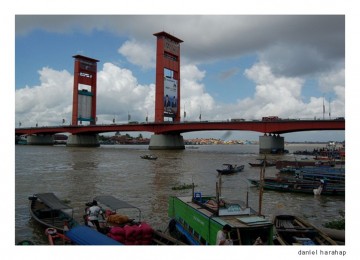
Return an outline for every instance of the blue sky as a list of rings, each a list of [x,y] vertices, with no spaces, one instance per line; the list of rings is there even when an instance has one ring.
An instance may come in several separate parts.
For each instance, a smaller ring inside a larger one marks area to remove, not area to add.
[[[59,125],[63,118],[70,123],[72,107],[73,55],[79,54],[100,60],[98,64],[98,103],[97,107],[98,123],[111,123],[114,117],[117,123],[126,123],[128,110],[133,121],[144,121],[147,114],[151,122],[154,117],[155,51],[156,38],[152,34],[163,30],[183,40],[181,47],[181,115],[186,110],[187,120],[198,120],[200,112],[203,120],[225,120],[233,118],[259,119],[263,116],[274,115],[284,118],[323,118],[323,102],[326,108],[325,118],[345,117],[345,15],[253,15],[80,15],[15,15],[15,125],[31,126]],[[294,133],[285,135],[287,141],[344,141],[344,131]],[[257,140],[259,133],[249,132],[232,132],[227,139],[244,139]],[[199,132],[185,134],[185,138],[206,136],[222,138],[223,132]]]

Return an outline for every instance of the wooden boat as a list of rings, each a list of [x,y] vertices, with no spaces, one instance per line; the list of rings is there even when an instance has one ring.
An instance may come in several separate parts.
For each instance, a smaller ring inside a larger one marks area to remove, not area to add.
[[[305,180],[301,179],[291,178],[267,177],[269,178],[264,178],[263,187],[264,189],[285,192],[302,193],[320,195],[332,195],[345,196],[345,184],[323,183],[320,181]],[[260,186],[260,180],[256,179],[247,179],[251,184],[258,187]],[[321,186],[321,192],[319,193],[320,188]]]
[[[341,184],[345,184],[345,169],[341,168],[327,167],[304,167],[300,168],[292,167],[287,167],[280,169],[279,174],[280,175],[285,177],[289,176],[290,177],[294,177],[299,179],[310,180],[316,181],[325,180],[328,182]]]
[[[102,195],[94,198],[98,203],[98,205],[104,209],[106,213],[106,221],[105,225],[107,230],[106,235],[111,238],[124,245],[183,245],[185,244],[160,231],[153,228],[146,222],[141,219],[141,209],[126,202],[118,199],[110,195]]]
[[[337,245],[337,243],[323,232],[319,229],[298,216],[290,215],[276,215],[273,220],[274,227],[276,231],[275,234],[275,244],[284,245]]]
[[[284,168],[288,166],[298,167],[315,166],[321,165],[324,166],[335,166],[335,162],[333,161],[322,161],[311,159],[304,159],[300,160],[280,160],[276,161],[276,169],[279,169]]]
[[[70,229],[79,224],[73,217],[73,209],[63,202],[56,197],[54,193],[39,193],[29,197],[30,205],[30,214],[36,221],[42,225],[47,228],[53,228],[60,232],[64,232],[64,230]]]
[[[217,232],[223,228],[227,224],[231,226],[230,237],[234,245],[253,245],[257,239],[261,238],[263,244],[273,244],[273,226],[272,222],[263,217],[258,215],[254,210],[246,205],[246,203],[236,200],[228,200],[220,199],[220,190],[217,185],[217,196],[204,196],[199,192],[192,192],[192,195],[183,197],[171,196],[169,202],[168,214],[171,219],[169,223],[169,230],[171,235],[187,244],[194,245],[216,245]]]
[[[155,160],[158,158],[157,156],[149,154],[144,155],[140,156],[142,159]]]
[[[224,168],[222,169],[217,169],[217,172],[220,174],[231,174],[243,171],[244,169],[244,165],[241,165],[237,166],[239,165],[227,164],[223,164]]]
[[[263,167],[265,163],[265,167],[271,167],[276,165],[276,163],[272,161],[263,160],[259,163],[250,163],[248,164],[252,167]]]

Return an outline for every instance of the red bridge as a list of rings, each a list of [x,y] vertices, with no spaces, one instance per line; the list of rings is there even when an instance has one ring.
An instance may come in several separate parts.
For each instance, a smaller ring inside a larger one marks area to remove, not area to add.
[[[79,125],[39,127],[23,128],[15,128],[15,135],[49,135],[59,133],[69,133],[74,135],[81,134],[94,134],[110,132],[129,132],[133,131],[140,132],[151,132],[157,134],[179,134],[187,132],[219,130],[229,130],[252,131],[271,134],[279,134],[303,131],[326,130],[345,130],[345,119],[323,120],[301,120],[281,119],[283,120],[271,121],[256,121],[258,120],[236,122],[222,121],[212,122],[208,121],[202,122],[185,122],[142,123],[119,124],[103,125],[93,125],[83,126]]]

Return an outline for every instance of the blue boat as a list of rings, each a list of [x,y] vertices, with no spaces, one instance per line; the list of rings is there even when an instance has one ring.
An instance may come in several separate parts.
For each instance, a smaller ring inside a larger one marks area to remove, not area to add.
[[[80,245],[123,245],[123,244],[89,227],[81,225],[80,225],[73,228],[66,232],[66,237],[70,239],[73,244]]]

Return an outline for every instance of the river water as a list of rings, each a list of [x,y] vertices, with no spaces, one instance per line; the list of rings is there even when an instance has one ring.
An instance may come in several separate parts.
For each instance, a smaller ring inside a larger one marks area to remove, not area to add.
[[[44,233],[44,229],[40,227],[30,217],[28,199],[31,194],[46,192],[53,192],[61,199],[66,199],[74,210],[74,217],[80,221],[84,211],[85,203],[92,200],[95,196],[109,194],[126,201],[142,209],[142,219],[158,229],[165,230],[169,220],[167,214],[167,200],[170,195],[191,195],[191,189],[181,190],[173,190],[172,188],[180,185],[193,183],[197,185],[196,190],[208,195],[214,195],[218,175],[216,169],[222,168],[222,163],[244,164],[245,168],[243,172],[222,177],[222,195],[226,198],[235,198],[245,200],[248,193],[249,205],[255,209],[259,210],[259,193],[257,188],[252,186],[248,183],[247,178],[259,178],[260,169],[250,167],[249,162],[256,162],[258,158],[264,158],[258,153],[259,145],[207,145],[192,147],[178,151],[149,151],[146,145],[104,145],[97,148],[72,148],[64,146],[45,146],[15,145],[15,244],[22,240],[30,240],[38,245],[44,245],[48,243]],[[345,212],[345,197],[319,196],[264,191],[261,212],[270,219],[273,214],[284,213],[295,214],[303,217],[313,224],[320,226],[325,223],[340,218],[340,211]],[[274,159],[292,159],[296,156],[292,152],[298,150],[310,150],[326,146],[318,144],[289,144],[284,147],[289,150],[289,154],[273,156]],[[154,161],[141,159],[139,156],[149,153],[157,155],[158,159]],[[265,177],[274,176],[278,171],[273,167],[268,167],[265,173]]]

